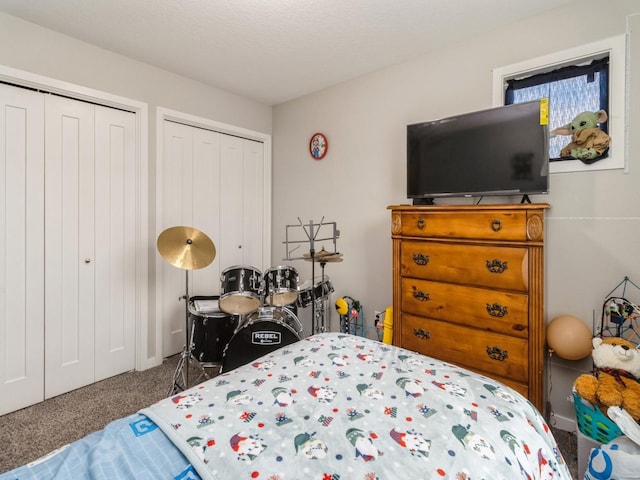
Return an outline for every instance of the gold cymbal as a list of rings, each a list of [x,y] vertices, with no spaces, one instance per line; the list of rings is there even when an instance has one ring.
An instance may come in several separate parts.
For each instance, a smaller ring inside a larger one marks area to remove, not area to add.
[[[182,269],[189,270],[195,270],[203,268],[209,265],[214,259],[216,254],[216,250],[212,241],[206,234],[192,227],[180,226],[165,229],[159,236],[157,240],[157,247],[160,254],[168,263]]]
[[[344,257],[342,253],[337,253],[328,252],[324,248],[317,252],[316,252],[312,260],[319,263],[335,263],[343,261],[342,257]],[[304,259],[307,261],[312,261],[311,255],[307,253],[303,255]]]

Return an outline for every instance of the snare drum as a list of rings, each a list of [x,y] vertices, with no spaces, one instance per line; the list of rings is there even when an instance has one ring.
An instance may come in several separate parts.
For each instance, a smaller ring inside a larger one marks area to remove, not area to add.
[[[260,300],[261,272],[256,268],[249,266],[233,266],[224,270],[221,275],[221,294],[219,302],[220,309],[226,312],[234,314],[243,315],[253,312],[260,306]]]
[[[222,365],[222,372],[226,372],[248,363],[281,347],[299,341],[302,337],[303,328],[298,318],[290,310],[271,307],[262,307],[250,314],[241,326],[236,331],[224,350]]]
[[[264,276],[264,294],[266,303],[270,305],[282,307],[296,302],[298,295],[297,287],[298,279],[298,274],[295,268],[288,266],[278,266],[268,269]]]
[[[315,297],[316,300],[327,298],[334,290],[329,277],[325,276],[324,279],[320,278],[316,278],[317,282],[312,286],[309,280],[305,281],[301,286],[299,291],[297,305],[303,308],[309,306],[313,301]]]
[[[188,307],[193,330],[192,345],[192,352],[195,358],[205,367],[220,365],[225,347],[233,335],[238,323],[238,317],[222,312],[218,307],[219,296],[194,296],[189,299]]]

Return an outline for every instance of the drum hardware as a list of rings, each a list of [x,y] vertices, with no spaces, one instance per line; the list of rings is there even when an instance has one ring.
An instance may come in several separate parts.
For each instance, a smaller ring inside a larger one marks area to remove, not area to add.
[[[208,236],[195,228],[183,226],[176,226],[164,230],[157,239],[157,248],[162,258],[170,264],[179,268],[185,270],[185,294],[177,300],[185,300],[185,344],[172,380],[172,384],[169,391],[169,395],[173,394],[180,390],[186,390],[189,386],[189,373],[191,362],[198,368],[202,376],[209,378],[208,374],[203,366],[195,357],[193,353],[194,344],[195,322],[189,322],[189,271],[204,268],[213,262],[216,254],[215,246]]]
[[[337,252],[336,243],[340,233],[337,229],[337,222],[324,222],[324,216],[318,224],[311,221],[305,225],[298,216],[298,225],[287,225],[286,230],[285,241],[287,256],[285,260],[292,260],[301,259],[311,262],[311,278],[315,280],[315,264],[320,263],[322,270],[322,276],[324,282],[324,266],[328,263],[342,262],[343,254]],[[318,307],[315,296],[315,289],[312,289],[311,313],[312,325],[312,334],[327,331],[328,318],[326,318],[330,310],[323,307],[319,309],[319,314],[316,313],[316,307]],[[332,241],[333,245],[333,252],[325,250],[324,245],[321,250],[316,252],[315,247],[316,242],[321,242],[324,241]],[[302,257],[292,257],[292,255],[300,246],[300,244],[309,244],[309,254],[305,253]],[[290,231],[292,235],[300,228],[307,238],[296,239],[290,238]],[[331,230],[330,236],[319,237],[320,232],[326,232],[327,228]]]

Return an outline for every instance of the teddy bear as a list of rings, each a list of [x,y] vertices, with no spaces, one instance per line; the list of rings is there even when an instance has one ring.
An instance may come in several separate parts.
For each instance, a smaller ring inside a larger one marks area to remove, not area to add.
[[[610,143],[610,139],[609,135],[599,128],[599,124],[606,122],[608,117],[606,111],[600,110],[596,112],[585,111],[580,113],[568,124],[550,131],[550,138],[554,137],[558,135],[571,135],[571,142],[562,149],[560,153],[562,157],[571,157],[582,161],[588,164],[593,163],[601,158],[608,148]]]
[[[574,382],[574,390],[585,400],[606,410],[610,406],[618,406],[626,410],[637,423],[640,419],[640,351],[631,341],[618,337],[609,337],[605,338],[595,337],[592,341],[593,346],[592,355],[594,367],[593,374],[582,374]]]

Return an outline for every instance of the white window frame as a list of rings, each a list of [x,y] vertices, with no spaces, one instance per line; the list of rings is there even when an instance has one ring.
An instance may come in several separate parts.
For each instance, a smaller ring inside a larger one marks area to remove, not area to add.
[[[508,80],[535,74],[574,64],[580,64],[583,60],[608,53],[610,61],[609,80],[609,134],[612,140],[609,151],[609,156],[592,164],[586,164],[579,160],[569,160],[550,162],[550,173],[563,173],[570,172],[621,169],[628,174],[627,147],[627,130],[626,126],[627,110],[626,100],[627,96],[627,35],[623,34],[596,42],[517,63],[493,69],[493,106],[504,106],[504,96]]]

